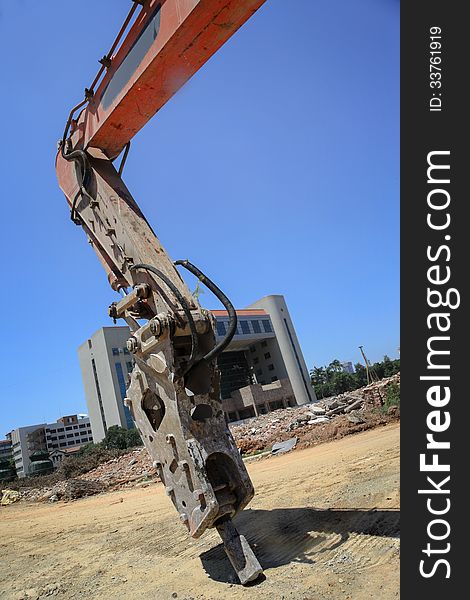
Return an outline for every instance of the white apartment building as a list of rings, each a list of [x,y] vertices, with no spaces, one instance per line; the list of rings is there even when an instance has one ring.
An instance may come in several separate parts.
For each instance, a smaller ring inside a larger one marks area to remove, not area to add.
[[[7,439],[11,441],[12,447],[12,456],[14,460],[17,473],[19,477],[24,477],[29,474],[31,454],[36,451],[44,451],[50,454],[57,449],[65,449],[82,445],[93,441],[89,417],[80,418],[76,415],[69,415],[59,418],[56,423],[46,424],[46,423],[17,428],[6,435]]]

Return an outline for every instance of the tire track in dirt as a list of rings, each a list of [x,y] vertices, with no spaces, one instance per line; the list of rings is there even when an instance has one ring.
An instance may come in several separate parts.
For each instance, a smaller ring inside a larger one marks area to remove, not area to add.
[[[400,513],[396,510],[322,510],[307,508],[287,508],[268,511],[258,510],[246,510],[236,520],[237,527],[244,533],[255,551],[264,569],[270,569],[289,564],[293,561],[306,564],[334,563],[337,554],[348,554],[362,559],[354,558],[354,568],[358,571],[374,568],[387,562],[398,548],[399,525]],[[209,575],[218,581],[232,581],[232,573],[221,544],[201,555],[202,562]]]

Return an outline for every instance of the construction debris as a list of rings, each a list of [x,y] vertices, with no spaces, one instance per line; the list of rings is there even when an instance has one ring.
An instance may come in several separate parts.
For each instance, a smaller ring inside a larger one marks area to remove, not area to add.
[[[280,441],[284,441],[291,437],[290,433],[294,431],[303,445],[308,445],[354,432],[356,428],[365,429],[378,423],[382,419],[382,415],[378,415],[376,409],[384,404],[386,397],[386,389],[390,384],[400,384],[400,375],[398,374],[360,389],[344,393],[335,397],[323,399],[316,403],[290,408],[282,409],[229,426],[239,448],[244,455],[256,453],[271,448],[272,444]],[[400,412],[396,409],[386,414],[392,418],[397,416]]]
[[[6,506],[12,504],[17,501],[21,498],[21,495],[18,491],[14,490],[7,489],[5,490],[1,490],[1,496],[0,505],[2,506]]]
[[[58,500],[68,501],[84,496],[100,493],[108,489],[122,488],[129,487],[145,482],[150,482],[157,479],[156,472],[149,455],[145,448],[138,448],[102,464],[90,471],[71,480],[61,481],[50,487],[22,489],[22,498],[28,501],[45,501],[54,502]]]
[[[360,424],[365,422],[363,418],[356,412],[355,412],[347,415],[347,420],[352,423],[356,424]]]
[[[157,472],[153,465],[149,455],[145,448],[138,448],[100,465],[94,469],[78,477],[78,479],[89,481],[97,481],[101,482],[107,486],[125,486],[132,483],[155,478],[157,476]]]
[[[299,438],[295,437],[287,440],[283,442],[274,443],[271,450],[272,454],[279,454],[287,452],[291,450],[296,446],[298,439]]]
[[[73,479],[66,482],[63,493],[63,499],[72,500],[87,496],[93,495],[104,491],[105,487],[100,481],[89,481],[77,479]],[[56,495],[60,497],[56,491]]]
[[[285,452],[294,448],[303,448],[381,425],[399,417],[399,406],[390,406],[386,411],[377,409],[385,404],[387,393],[387,387],[393,384],[400,385],[400,373],[363,388],[311,404],[278,410],[241,422],[230,424],[230,428],[240,451],[244,456],[274,454]],[[147,486],[159,479],[146,448],[138,448],[112,459],[73,479],[61,481],[50,487],[36,488],[23,488],[21,492],[10,490],[16,500],[6,500],[9,504],[20,498],[30,501],[56,502],[60,500],[67,501],[109,490],[137,486]],[[296,431],[293,438],[291,431]]]

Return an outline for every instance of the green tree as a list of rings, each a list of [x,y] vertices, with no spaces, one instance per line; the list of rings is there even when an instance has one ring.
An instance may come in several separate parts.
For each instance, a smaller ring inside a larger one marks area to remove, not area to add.
[[[102,442],[103,446],[107,449],[127,449],[127,430],[117,425],[115,425],[108,428],[105,437]]]
[[[100,443],[96,444],[91,442],[80,447],[76,454],[77,458],[79,456],[85,456],[94,453],[98,448],[102,448],[104,446]]]
[[[363,387],[367,385],[367,372],[365,366],[360,363],[356,363],[354,367],[355,368],[355,372],[354,374],[357,387]]]
[[[363,387],[367,385],[367,372],[365,366],[360,363],[355,364],[355,371],[353,374],[345,372],[339,360],[335,359],[328,366],[322,367],[315,367],[310,371],[311,383],[318,398],[324,398],[336,395]],[[391,360],[388,356],[384,356],[383,361],[376,363],[372,366],[379,378],[389,377],[394,374],[400,372],[400,360]]]
[[[121,450],[142,445],[142,441],[138,430],[134,428],[128,430],[116,425],[108,428],[106,435],[101,443],[104,448],[109,449],[119,449]]]
[[[137,429],[133,428],[126,431],[126,435],[127,447],[131,448],[143,445],[141,437]]]

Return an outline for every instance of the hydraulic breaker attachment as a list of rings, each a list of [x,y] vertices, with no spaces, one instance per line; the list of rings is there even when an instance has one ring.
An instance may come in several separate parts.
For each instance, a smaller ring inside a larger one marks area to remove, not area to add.
[[[236,329],[236,313],[226,296],[189,261],[172,262],[142,214],[110,160],[96,149],[68,154],[63,145],[57,157],[57,172],[60,184],[69,202],[74,222],[82,226],[106,270],[112,287],[123,294],[120,300],[111,304],[109,314],[114,319],[123,319],[132,331],[127,346],[135,361],[125,400],[161,480],[170,499],[191,536],[197,539],[208,528],[215,527],[221,536],[229,558],[242,584],[252,581],[263,571],[244,537],[238,534],[231,521],[232,517],[246,506],[254,495],[253,486],[226,422],[219,394],[219,374],[216,364],[217,357],[229,343]],[[201,307],[188,289],[175,265],[186,268],[198,277],[223,303],[230,315],[230,326],[226,337],[216,345],[213,314]]]

